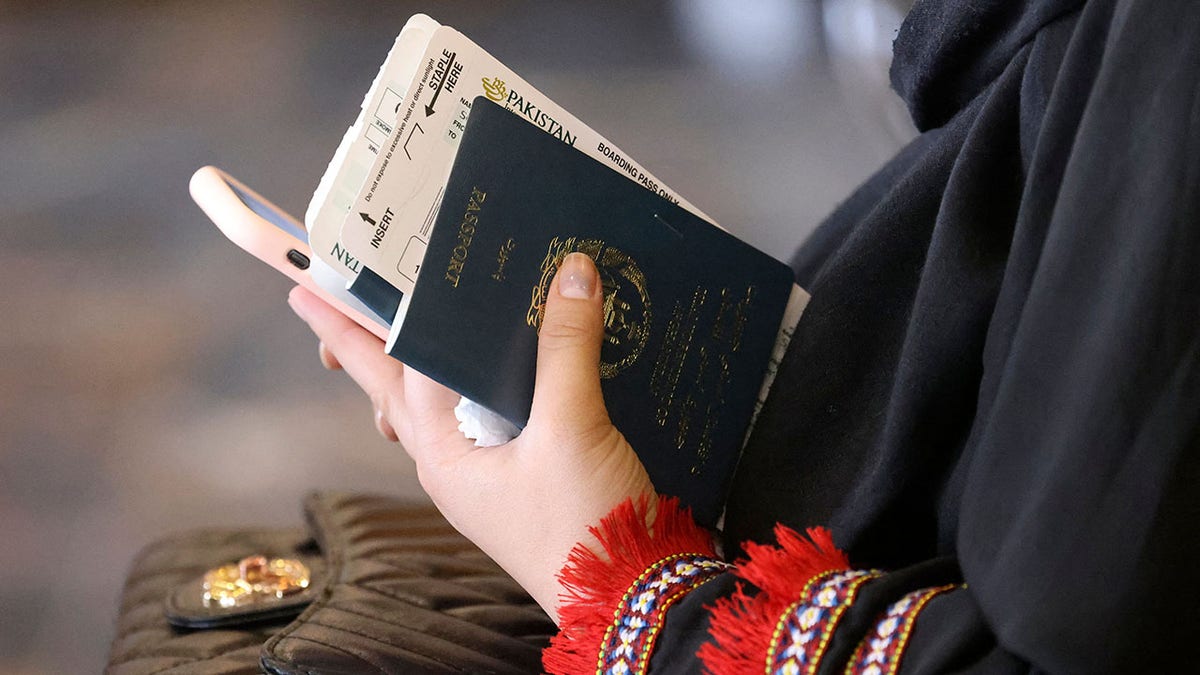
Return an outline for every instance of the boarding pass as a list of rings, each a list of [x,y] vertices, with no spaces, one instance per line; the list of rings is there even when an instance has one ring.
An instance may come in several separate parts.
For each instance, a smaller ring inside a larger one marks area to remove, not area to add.
[[[430,40],[440,24],[426,15],[418,14],[410,18],[400,33],[365,97],[354,125],[348,129],[311,200],[305,218],[311,248],[316,257],[338,273],[340,281],[330,282],[341,287],[360,272],[362,264],[347,251],[340,238],[342,225],[367,177],[381,148],[387,144],[408,86]]]
[[[473,99],[482,94],[561,140],[711,222],[708,217],[663,184],[614,145],[571,115],[453,28],[442,26],[434,32],[404,97],[389,140],[378,155],[342,225],[340,241],[351,256],[406,294],[411,293],[422,263],[428,240]]]

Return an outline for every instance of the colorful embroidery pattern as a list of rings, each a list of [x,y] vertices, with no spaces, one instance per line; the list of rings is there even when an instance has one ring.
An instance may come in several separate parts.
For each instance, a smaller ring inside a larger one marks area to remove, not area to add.
[[[894,675],[897,671],[917,617],[926,604],[935,597],[958,587],[956,584],[913,591],[891,605],[881,614],[873,632],[869,633],[857,647],[845,670],[846,675]]]
[[[596,668],[597,675],[612,675],[641,674],[646,672],[655,641],[670,606],[678,599],[731,567],[728,563],[698,554],[676,554],[660,560],[647,568],[627,590],[614,614],[614,619],[602,640]]]
[[[770,675],[794,675],[814,673],[843,613],[853,601],[858,590],[864,584],[882,575],[879,571],[848,570],[823,573],[810,580],[799,599],[784,612],[776,625],[767,654],[765,671]]]

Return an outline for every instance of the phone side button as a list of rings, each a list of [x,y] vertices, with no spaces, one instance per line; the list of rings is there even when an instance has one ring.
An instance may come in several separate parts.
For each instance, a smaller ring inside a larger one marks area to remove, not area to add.
[[[287,258],[290,263],[301,270],[306,270],[310,265],[310,260],[306,255],[294,249],[290,249],[286,255]]]

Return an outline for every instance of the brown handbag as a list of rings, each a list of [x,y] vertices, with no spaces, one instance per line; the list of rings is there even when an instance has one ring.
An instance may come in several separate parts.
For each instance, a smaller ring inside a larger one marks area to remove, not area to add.
[[[308,527],[291,530],[203,530],[173,537],[150,544],[136,557],[126,583],[107,670],[113,674],[257,673],[290,674],[339,673],[541,673],[540,652],[557,629],[547,616],[507,574],[449,525],[432,506],[372,495],[314,494],[304,501]],[[258,567],[278,558],[307,571],[302,588],[292,588],[252,603],[222,606],[212,594],[205,602],[204,574],[222,569],[236,577],[257,574]]]

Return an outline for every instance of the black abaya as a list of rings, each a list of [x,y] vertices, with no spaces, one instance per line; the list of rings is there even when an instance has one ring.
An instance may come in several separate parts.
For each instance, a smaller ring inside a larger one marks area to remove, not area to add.
[[[855,566],[889,571],[858,598],[835,634],[820,672],[838,672],[881,608],[913,589],[960,580],[967,584],[928,603],[911,637],[900,672],[1197,672],[1187,640],[1200,629],[1200,589],[1190,577],[1200,541],[1198,419],[1200,405],[1200,3],[1183,0],[919,0],[896,38],[892,80],[923,133],[831,215],[793,261],[797,279],[813,294],[736,476],[727,511],[725,539],[732,556],[742,541],[770,542],[772,525],[827,525]],[[697,672],[694,650],[706,639],[707,604],[732,590],[732,579],[719,579],[694,592],[671,609],[650,672]]]

